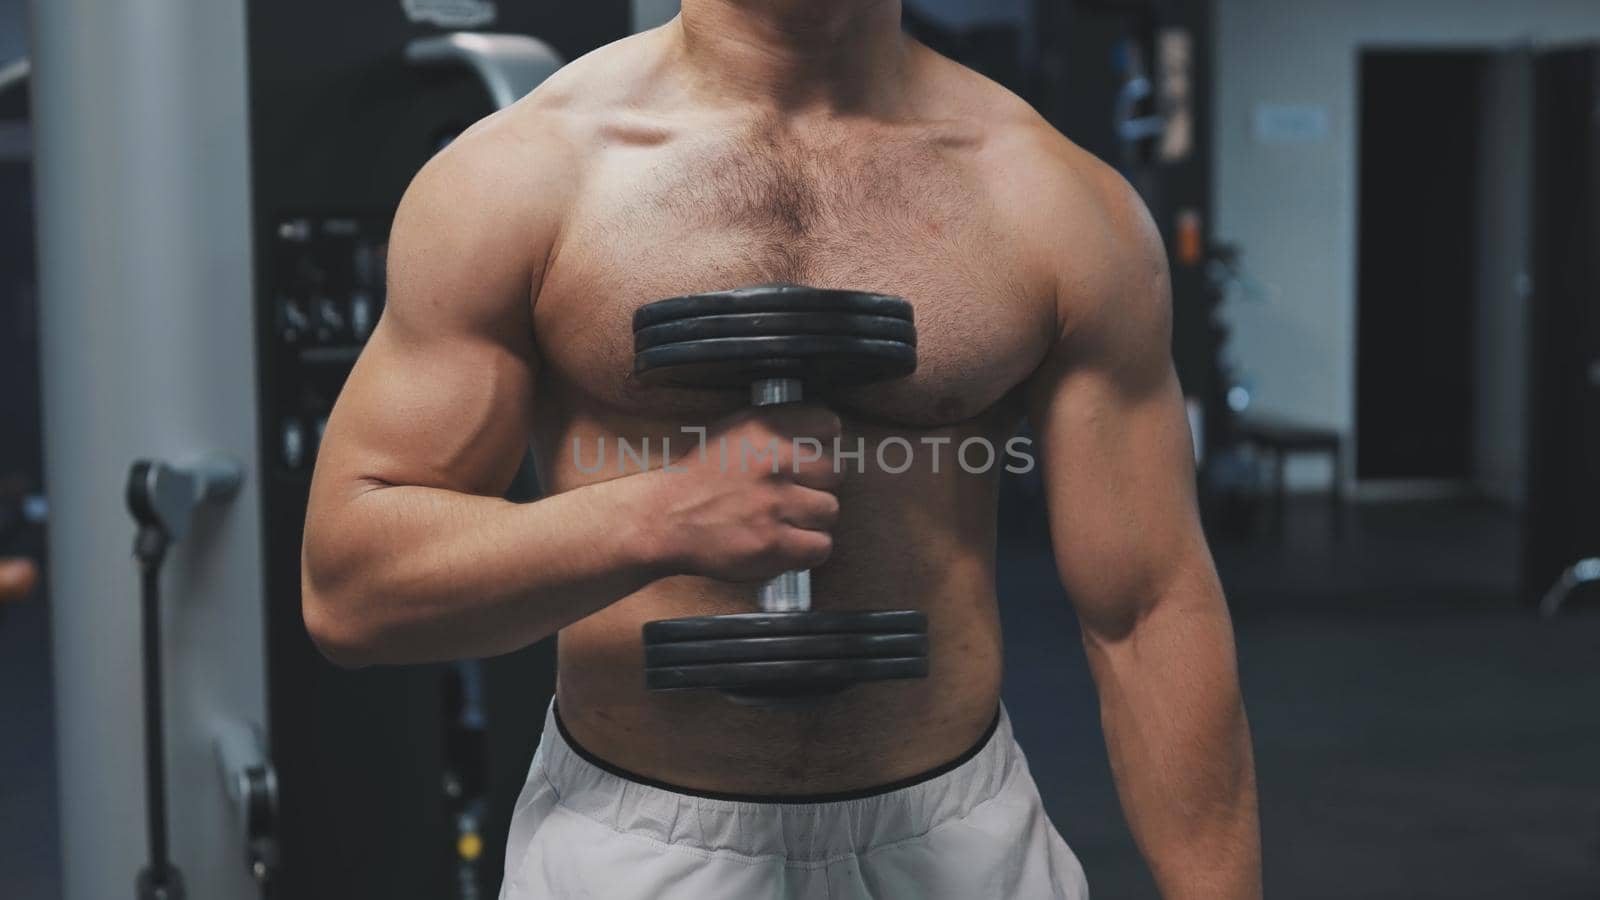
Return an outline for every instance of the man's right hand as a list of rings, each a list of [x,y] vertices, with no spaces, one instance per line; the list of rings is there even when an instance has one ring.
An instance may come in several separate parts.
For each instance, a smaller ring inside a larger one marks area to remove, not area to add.
[[[786,571],[817,567],[829,557],[832,547],[831,531],[838,517],[838,502],[833,493],[841,481],[832,452],[842,424],[834,413],[816,405],[795,404],[747,409],[709,428],[704,446],[694,448],[667,468],[642,475],[654,480],[647,515],[659,525],[647,531],[657,543],[659,556],[671,571],[735,582],[762,581]]]

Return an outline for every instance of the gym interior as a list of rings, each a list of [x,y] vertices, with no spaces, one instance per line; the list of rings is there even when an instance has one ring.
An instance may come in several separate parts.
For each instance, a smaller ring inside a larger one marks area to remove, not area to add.
[[[1002,84],[1134,186],[1159,225],[1172,271],[1175,362],[1190,414],[1202,518],[1232,614],[1258,777],[1265,892],[1281,898],[1600,898],[1600,52],[1600,3],[1570,0],[903,0],[903,28],[930,47]],[[323,659],[307,636],[300,605],[300,541],[321,426],[382,310],[388,225],[410,177],[456,135],[587,52],[672,19],[676,0],[346,0],[0,1],[0,546],[9,594],[0,616],[0,896],[25,900],[129,898],[157,846],[197,898],[489,898],[499,891],[507,825],[556,684],[553,639],[492,659],[344,670]],[[1003,698],[1051,819],[1083,862],[1096,898],[1159,897],[1118,803],[1078,624],[1053,565],[1038,474],[1008,475],[1000,489],[997,589],[1005,638]],[[529,467],[509,498],[537,503],[541,488]]]

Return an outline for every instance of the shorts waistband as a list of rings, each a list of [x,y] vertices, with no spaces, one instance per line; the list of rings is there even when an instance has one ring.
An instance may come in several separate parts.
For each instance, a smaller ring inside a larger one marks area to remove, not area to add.
[[[730,852],[748,856],[780,856],[791,863],[820,862],[921,836],[945,823],[960,819],[999,792],[1024,764],[1002,706],[985,739],[955,761],[904,781],[846,795],[793,798],[754,798],[690,792],[641,779],[601,761],[570,741],[552,703],[547,713],[544,734],[533,764],[533,777],[544,777],[562,806],[617,831],[706,852]]]
[[[848,791],[802,795],[757,795],[704,791],[664,782],[635,773],[605,761],[586,749],[572,736],[560,714],[559,706],[552,702],[552,717],[560,737],[574,754],[603,771],[640,785],[657,788],[676,794],[706,799],[759,804],[812,804],[866,799],[872,796],[918,785],[953,770],[974,757],[988,744],[999,725],[1001,714],[999,709],[980,738],[966,751],[951,761],[924,772],[892,782]]]

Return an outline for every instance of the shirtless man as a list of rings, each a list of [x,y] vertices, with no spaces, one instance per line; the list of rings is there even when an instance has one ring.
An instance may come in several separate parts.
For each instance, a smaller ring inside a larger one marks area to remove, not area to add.
[[[329,420],[313,486],[304,555],[304,617],[329,658],[353,666],[503,654],[560,632],[557,699],[513,824],[503,898],[1086,897],[1081,867],[1049,824],[999,705],[1002,647],[994,586],[997,468],[978,476],[924,454],[902,475],[825,460],[780,473],[682,457],[683,472],[593,470],[597,445],[681,436],[680,426],[701,425],[756,446],[797,436],[882,438],[983,437],[1000,447],[1026,416],[1038,436],[1058,568],[1080,618],[1113,769],[1131,828],[1167,900],[1258,897],[1259,845],[1252,762],[1227,609],[1196,517],[1190,439],[1169,351],[1170,291],[1160,237],[1136,196],[1116,174],[1056,133],[1017,97],[902,36],[898,0],[684,0],[678,19],[574,61],[525,100],[477,125],[425,166],[404,198],[392,231],[388,307]],[[631,379],[631,312],[666,296],[780,281],[899,294],[916,308],[920,367],[906,379],[842,392],[822,406],[746,409],[743,393],[648,388]],[[866,684],[800,710],[743,707],[713,692],[646,692],[640,626],[654,619],[753,610],[754,581],[811,566],[818,609],[923,608],[930,619],[931,671],[927,679]],[[499,500],[531,439],[548,498],[520,506]]]

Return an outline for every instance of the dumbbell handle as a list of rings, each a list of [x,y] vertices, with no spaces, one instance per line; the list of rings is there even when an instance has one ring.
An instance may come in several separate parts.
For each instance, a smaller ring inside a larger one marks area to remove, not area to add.
[[[810,571],[796,570],[780,574],[762,586],[759,591],[759,605],[764,612],[808,611],[811,607]],[[800,402],[803,398],[802,381],[794,378],[769,378],[752,382],[751,400],[756,407]]]

